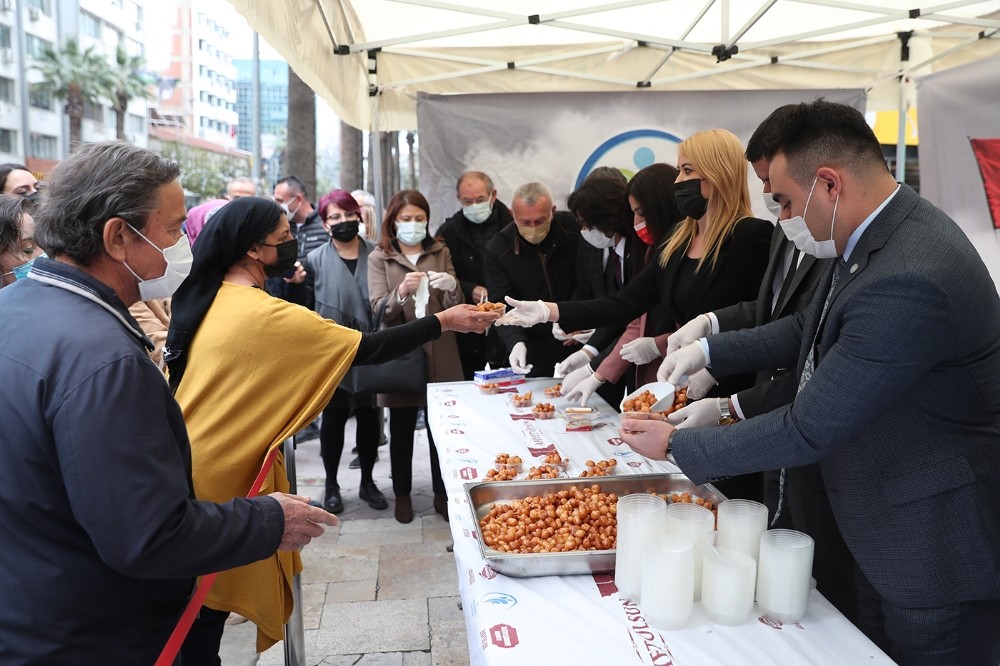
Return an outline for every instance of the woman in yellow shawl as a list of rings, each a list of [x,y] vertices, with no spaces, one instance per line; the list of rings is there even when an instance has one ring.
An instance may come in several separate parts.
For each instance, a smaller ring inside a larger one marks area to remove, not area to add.
[[[206,224],[195,247],[191,274],[176,292],[166,354],[172,387],[181,406],[191,439],[193,484],[198,499],[222,502],[246,495],[270,451],[278,449],[259,493],[289,490],[280,444],[318,416],[351,365],[381,363],[439,337],[444,330],[483,332],[496,317],[462,304],[403,326],[368,334],[345,328],[306,309],[267,295],[262,288],[265,280],[294,267],[298,252],[284,212],[274,201],[245,196],[226,205]],[[302,567],[298,552],[279,552],[274,557],[220,573],[181,652],[184,665],[219,664],[218,652],[226,616],[233,610],[255,622],[258,628],[257,651],[264,651],[280,639],[292,608],[291,579]]]

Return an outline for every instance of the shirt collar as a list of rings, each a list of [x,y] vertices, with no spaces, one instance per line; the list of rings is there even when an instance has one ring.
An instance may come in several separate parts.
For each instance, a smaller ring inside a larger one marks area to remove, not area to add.
[[[29,278],[76,294],[99,305],[111,314],[150,350],[154,348],[153,344],[146,335],[112,288],[81,270],[71,265],[44,257],[38,257],[33,264]]]
[[[843,255],[843,259],[846,264],[853,250],[863,233],[870,225],[875,218],[887,205],[900,189],[898,183],[896,188],[862,223],[851,235],[848,240]]]

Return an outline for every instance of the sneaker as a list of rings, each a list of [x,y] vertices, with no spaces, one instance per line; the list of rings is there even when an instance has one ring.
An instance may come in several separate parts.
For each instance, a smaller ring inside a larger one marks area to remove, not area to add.
[[[360,469],[361,465],[360,458],[361,457],[357,456],[353,458],[349,465],[349,469]],[[375,462],[379,462],[379,457],[380,456],[376,455]]]

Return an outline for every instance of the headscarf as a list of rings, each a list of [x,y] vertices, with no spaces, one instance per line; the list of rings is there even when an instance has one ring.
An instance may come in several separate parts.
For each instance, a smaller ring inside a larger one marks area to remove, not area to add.
[[[191,272],[173,295],[171,321],[164,356],[168,364],[171,389],[176,391],[185,371],[190,345],[213,301],[229,268],[276,226],[283,212],[280,206],[270,200],[257,197],[241,197],[223,206],[205,225],[193,250],[193,262]]]
[[[230,202],[223,199],[214,199],[194,207],[189,210],[184,225],[187,236],[190,243],[193,247],[198,237],[211,217],[223,206]]]

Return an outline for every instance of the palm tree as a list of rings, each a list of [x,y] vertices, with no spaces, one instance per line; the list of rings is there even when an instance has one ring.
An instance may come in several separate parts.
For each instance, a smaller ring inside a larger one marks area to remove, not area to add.
[[[286,161],[284,175],[295,175],[303,181],[311,197],[316,197],[316,139],[315,94],[311,88],[297,76],[290,66],[288,72],[288,127]]]
[[[58,99],[65,101],[64,111],[69,118],[70,134],[70,151],[75,150],[82,140],[82,121],[84,116],[86,103],[99,104],[102,97],[110,87],[110,68],[105,59],[92,47],[82,50],[74,39],[68,39],[62,49],[58,51],[47,47],[42,56],[31,67],[42,74],[43,80],[38,84],[39,88],[50,92]]]
[[[106,92],[111,99],[116,116],[116,131],[117,139],[123,141],[127,140],[125,125],[126,112],[131,99],[139,98],[144,99],[154,99],[148,88],[151,82],[143,73],[145,65],[144,56],[129,56],[125,49],[119,46],[117,50],[115,66],[111,67],[110,90]]]

